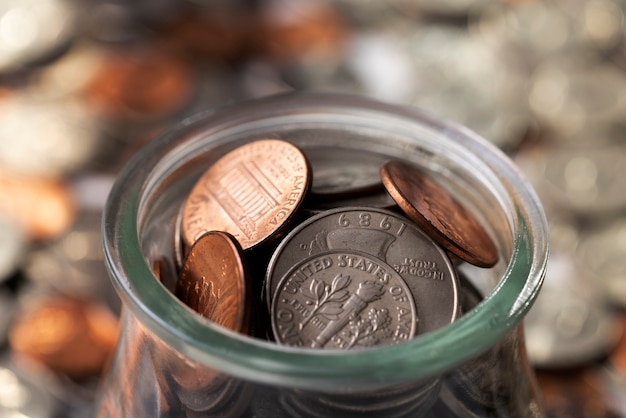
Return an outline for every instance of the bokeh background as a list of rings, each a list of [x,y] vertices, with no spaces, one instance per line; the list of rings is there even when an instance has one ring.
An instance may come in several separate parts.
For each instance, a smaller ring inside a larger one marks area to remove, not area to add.
[[[100,215],[110,187],[129,157],[163,130],[190,114],[235,102],[293,90],[348,92],[421,108],[472,129],[513,158],[539,194],[550,222],[552,251],[544,289],[525,322],[528,356],[537,373],[550,417],[626,417],[626,176],[626,0],[349,0],[0,0],[0,417],[88,417],[99,380],[116,339],[120,303],[108,281],[100,243]]]

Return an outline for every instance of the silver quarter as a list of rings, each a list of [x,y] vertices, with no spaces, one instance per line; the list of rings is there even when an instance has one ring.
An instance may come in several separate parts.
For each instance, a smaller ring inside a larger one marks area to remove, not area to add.
[[[314,216],[297,226],[285,237],[276,250],[270,261],[265,282],[265,296],[269,307],[278,286],[279,281],[291,267],[303,259],[322,252],[335,249],[345,249],[361,251],[373,255],[393,267],[408,285],[414,300],[420,311],[419,320],[419,334],[429,332],[454,321],[458,312],[458,288],[456,272],[447,254],[424,233],[411,222],[400,215],[387,210],[359,207],[347,207],[327,211]]]
[[[282,344],[301,347],[349,349],[396,343],[413,338],[417,325],[417,310],[409,288],[400,275],[390,266],[366,252],[339,250],[320,253],[296,263],[284,276],[277,287],[270,313],[275,339]]]

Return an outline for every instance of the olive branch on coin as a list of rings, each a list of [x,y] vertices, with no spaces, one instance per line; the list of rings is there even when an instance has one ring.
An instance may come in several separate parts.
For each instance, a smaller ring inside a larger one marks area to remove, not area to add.
[[[349,298],[350,294],[347,288],[351,281],[350,276],[345,276],[338,274],[332,281],[330,285],[316,279],[311,280],[309,288],[301,288],[301,292],[306,299],[305,304],[312,307],[311,313],[300,324],[300,331],[305,327],[312,318],[317,315],[325,317],[328,320],[338,319],[340,314],[343,313],[342,303]]]
[[[348,342],[345,348],[349,349],[357,345],[371,346],[382,339],[390,337],[393,331],[388,327],[392,321],[388,310],[384,308],[379,309],[373,308],[368,311],[366,319],[361,316],[353,315],[350,321],[349,326],[342,334],[347,338]]]
[[[349,322],[356,318],[362,310],[366,308],[369,303],[381,297],[384,292],[384,287],[381,283],[373,281],[365,281],[360,283],[358,288],[355,293],[351,294],[345,303],[341,306],[342,310],[343,316],[338,315],[330,320],[326,327],[322,330],[312,343],[312,347],[322,347],[338,332]],[[351,343],[353,346],[359,339],[359,333],[357,333],[355,338]],[[387,323],[384,318],[380,321],[383,326]],[[380,327],[376,327],[377,331]]]

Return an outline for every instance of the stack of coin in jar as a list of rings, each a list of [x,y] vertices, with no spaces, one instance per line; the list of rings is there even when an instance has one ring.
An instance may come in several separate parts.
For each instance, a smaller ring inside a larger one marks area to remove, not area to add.
[[[178,269],[174,293],[187,306],[214,323],[241,333],[296,347],[322,349],[354,349],[399,343],[449,324],[462,314],[459,279],[453,261],[461,260],[480,267],[492,267],[499,260],[496,246],[486,231],[470,212],[441,186],[425,175],[415,166],[399,160],[385,161],[358,175],[350,175],[350,161],[331,161],[344,175],[314,170],[331,166],[313,151],[307,154],[284,139],[258,139],[234,149],[221,157],[200,176],[181,206],[172,242]],[[176,386],[177,398],[186,410],[217,413],[228,407],[244,384],[196,365],[192,368],[174,366],[173,377],[203,373],[203,383],[188,387]],[[283,408],[298,414],[322,410],[330,416],[364,411],[363,396],[306,397],[299,395],[284,400]],[[403,399],[413,408],[437,400],[428,394],[439,388],[438,379],[377,395],[386,402],[368,406],[379,413],[389,408],[399,409]],[[155,275],[164,280],[158,262],[154,267]],[[221,402],[206,402],[221,392]],[[212,395],[200,396],[208,386]]]
[[[463,206],[415,167],[400,161],[387,161],[380,167],[379,188],[373,184],[346,186],[345,194],[368,195],[388,194],[388,207],[364,206],[343,206],[323,210],[316,206],[322,192],[312,189],[313,171],[306,155],[289,142],[276,139],[260,139],[239,147],[222,157],[200,177],[183,205],[180,220],[181,240],[175,240],[182,263],[176,293],[181,300],[207,318],[241,332],[247,328],[244,318],[253,316],[245,312],[255,306],[251,299],[263,300],[269,313],[273,339],[280,344],[320,348],[351,348],[398,342],[441,327],[454,320],[459,312],[458,279],[448,253],[482,267],[492,267],[498,259],[496,247],[487,233]],[[258,248],[270,256],[263,271],[260,267]],[[243,260],[249,255],[255,262],[247,272]]]

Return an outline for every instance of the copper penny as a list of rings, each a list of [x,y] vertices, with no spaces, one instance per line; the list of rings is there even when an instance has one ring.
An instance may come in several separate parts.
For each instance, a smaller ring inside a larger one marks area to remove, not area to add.
[[[480,267],[492,267],[498,260],[497,248],[488,234],[475,217],[443,188],[414,167],[398,160],[392,160],[384,163],[381,169],[381,178],[387,190],[396,202],[411,220],[418,224],[429,236],[443,247],[463,260]]]
[[[317,57],[321,59],[330,59],[338,56],[341,52],[348,33],[346,25],[341,16],[333,7],[329,7],[317,2],[300,2],[296,3],[290,3],[289,7],[279,8],[277,13],[272,13],[272,9],[262,14],[259,20],[259,33],[255,41],[262,53],[279,64],[301,60],[307,57]]]
[[[40,363],[52,370],[76,378],[81,378],[98,375],[103,369],[117,342],[118,330],[117,320],[109,311],[93,302],[66,296],[54,296],[37,304],[23,313],[11,329],[9,339],[12,349],[17,353]]]
[[[307,159],[299,149],[286,141],[269,139],[255,141],[235,149],[222,157],[203,174],[194,186],[184,205],[182,223],[183,244],[189,247],[205,232],[215,230],[228,232],[235,237],[243,249],[248,249],[279,235],[297,211],[310,187],[311,173]]]
[[[189,307],[204,317],[219,325],[238,332],[248,333],[249,325],[251,296],[248,290],[248,282],[242,259],[240,254],[241,250],[237,242],[230,234],[219,231],[210,231],[200,237],[193,246],[185,258],[175,290],[176,296]]]
[[[4,213],[15,222],[20,225],[29,237],[34,240],[44,240],[57,238],[67,231],[75,219],[75,201],[68,186],[63,182],[53,179],[42,177],[34,177],[0,170],[0,211]]]
[[[149,118],[166,116],[180,109],[192,95],[192,73],[190,67],[182,60],[172,55],[151,51],[131,51],[110,56],[101,67],[91,82],[86,88],[86,96],[89,103],[98,111],[107,116],[128,119]]]

